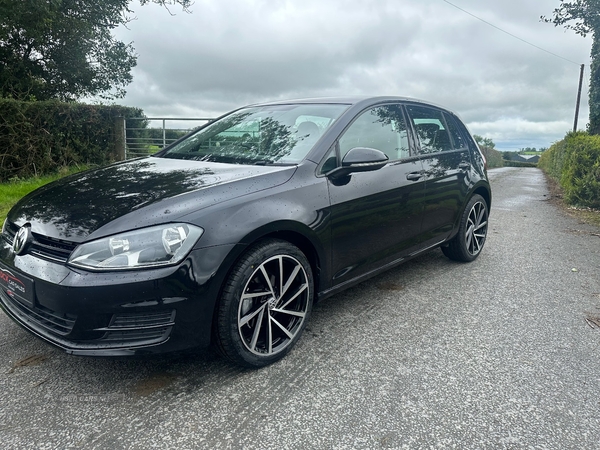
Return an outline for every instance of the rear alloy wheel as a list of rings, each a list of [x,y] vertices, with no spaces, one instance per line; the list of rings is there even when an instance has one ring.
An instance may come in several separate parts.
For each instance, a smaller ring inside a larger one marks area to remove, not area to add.
[[[298,248],[287,242],[278,240],[269,240],[252,247],[241,259],[234,268],[224,288],[219,307],[217,319],[216,336],[217,345],[222,354],[237,364],[248,367],[261,367],[272,363],[284,357],[299,338],[311,312],[313,297],[313,281],[311,267],[305,256]]]
[[[449,258],[456,261],[469,262],[474,260],[480,253],[484,246],[487,234],[488,224],[488,209],[485,200],[480,195],[476,194],[470,200],[463,213],[459,230],[456,236],[449,242],[447,246],[442,246],[443,253]]]

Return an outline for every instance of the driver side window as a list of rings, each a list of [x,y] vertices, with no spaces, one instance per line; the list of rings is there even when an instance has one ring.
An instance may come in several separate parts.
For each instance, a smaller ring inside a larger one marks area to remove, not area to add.
[[[399,105],[385,105],[372,108],[364,112],[352,123],[339,140],[340,158],[342,159],[349,150],[356,147],[362,147],[373,148],[381,151],[387,155],[391,161],[409,157],[410,155],[407,133],[403,115]]]

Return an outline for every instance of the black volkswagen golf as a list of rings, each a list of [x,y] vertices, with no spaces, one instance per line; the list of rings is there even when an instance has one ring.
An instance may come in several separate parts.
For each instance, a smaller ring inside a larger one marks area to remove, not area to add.
[[[0,250],[0,305],[9,317],[37,336],[73,354],[99,356],[139,355],[175,351],[212,344],[226,357],[243,366],[260,367],[281,359],[299,338],[309,318],[313,303],[438,246],[451,259],[468,262],[480,255],[486,238],[491,197],[484,158],[461,120],[451,111],[416,100],[394,97],[315,99],[260,104],[237,109],[188,135],[154,156],[123,162],[61,179],[26,196],[11,210],[3,226]]]

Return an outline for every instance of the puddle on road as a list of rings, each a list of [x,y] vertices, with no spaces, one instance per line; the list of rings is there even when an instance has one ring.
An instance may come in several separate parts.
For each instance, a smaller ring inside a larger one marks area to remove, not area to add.
[[[526,205],[535,199],[535,197],[528,195],[520,195],[500,200],[495,204],[492,204],[493,209],[513,210]]]
[[[177,378],[177,376],[172,374],[164,373],[159,373],[148,376],[150,377],[140,380],[134,387],[134,394],[139,397],[145,397],[150,395],[157,391],[161,390],[168,387],[172,385]]]
[[[21,359],[15,362],[11,368],[8,373],[13,373],[17,369],[22,367],[35,366],[41,364],[48,359],[48,355],[42,354],[32,355]]]
[[[398,283],[390,282],[384,282],[380,284],[376,287],[380,290],[389,291],[400,291],[404,289],[404,285]]]
[[[517,182],[520,193],[514,196],[500,199],[496,197],[492,203],[492,209],[512,211],[518,209],[522,209],[532,202],[539,200],[543,200],[547,198],[547,194],[545,188],[545,179],[541,171],[536,170],[534,171],[519,171],[521,172],[510,171],[511,178],[510,179],[511,184]],[[494,183],[492,178],[492,193],[494,190]]]

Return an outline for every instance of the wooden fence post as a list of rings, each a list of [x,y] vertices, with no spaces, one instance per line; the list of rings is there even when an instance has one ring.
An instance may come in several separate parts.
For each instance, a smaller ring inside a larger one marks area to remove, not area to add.
[[[114,153],[113,153],[115,161],[122,161],[126,159],[125,138],[125,121],[123,117],[116,117],[114,124],[115,136],[114,149]]]

